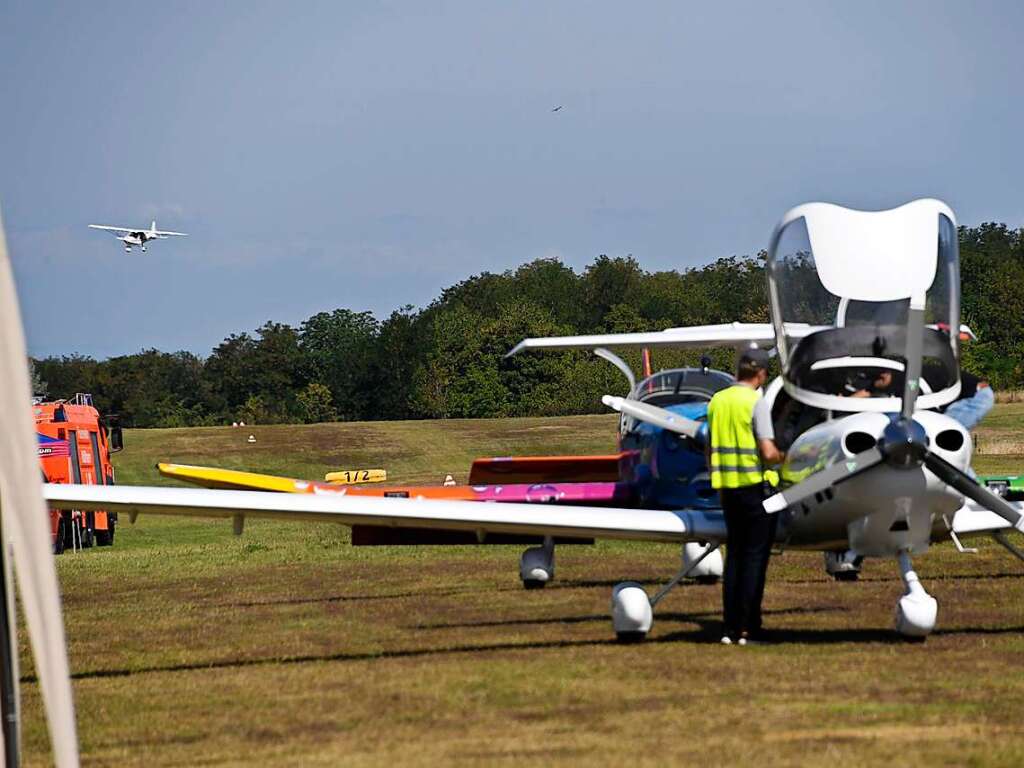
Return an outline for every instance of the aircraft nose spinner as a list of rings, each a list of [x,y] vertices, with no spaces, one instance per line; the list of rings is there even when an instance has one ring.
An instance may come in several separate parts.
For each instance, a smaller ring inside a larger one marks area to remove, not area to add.
[[[923,465],[928,449],[928,438],[925,428],[915,420],[908,420],[894,415],[883,431],[879,445],[882,454],[889,465],[899,469],[913,469]]]

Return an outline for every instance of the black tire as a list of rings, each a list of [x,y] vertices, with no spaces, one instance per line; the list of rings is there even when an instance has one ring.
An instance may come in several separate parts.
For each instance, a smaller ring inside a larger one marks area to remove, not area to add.
[[[115,530],[115,524],[113,520],[108,517],[108,529],[105,531],[96,530],[95,535],[95,539],[96,545],[101,547],[108,546],[112,546],[114,542]]]
[[[114,547],[114,531],[118,528],[112,519],[109,516],[106,520],[106,530],[96,530],[96,547]]]
[[[75,545],[75,523],[72,518],[70,512],[64,511],[61,514],[62,524],[62,528],[64,532],[64,541],[63,550],[71,549],[73,552]]]
[[[646,637],[647,632],[637,631],[616,632],[616,639],[619,644],[636,644],[642,642]]]
[[[63,553],[65,549],[66,529],[63,513],[58,516],[57,531],[53,543],[53,550],[55,555],[59,555]]]

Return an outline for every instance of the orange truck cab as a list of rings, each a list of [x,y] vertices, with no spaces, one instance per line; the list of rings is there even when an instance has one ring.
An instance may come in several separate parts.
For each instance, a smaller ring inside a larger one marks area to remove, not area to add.
[[[73,399],[48,402],[35,401],[32,405],[38,439],[38,453],[44,482],[114,485],[114,471],[110,456],[123,448],[121,429],[103,420],[94,406],[91,395],[79,393]],[[94,545],[109,546],[113,544],[117,517],[116,513],[61,510],[51,512],[51,528],[54,550],[58,555],[67,548],[86,548]]]

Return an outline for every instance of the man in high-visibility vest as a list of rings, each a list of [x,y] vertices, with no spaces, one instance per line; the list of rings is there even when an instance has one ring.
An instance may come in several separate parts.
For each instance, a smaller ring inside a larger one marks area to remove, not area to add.
[[[762,504],[765,497],[765,464],[780,464],[784,457],[775,444],[770,411],[760,391],[767,380],[769,357],[764,350],[753,348],[741,353],[737,366],[737,380],[734,385],[715,394],[708,406],[709,437],[708,454],[712,486],[719,491],[727,528],[727,547],[723,586],[723,598],[725,629],[721,643],[745,645],[761,632],[761,608],[768,562],[776,531],[777,517],[764,511]]]

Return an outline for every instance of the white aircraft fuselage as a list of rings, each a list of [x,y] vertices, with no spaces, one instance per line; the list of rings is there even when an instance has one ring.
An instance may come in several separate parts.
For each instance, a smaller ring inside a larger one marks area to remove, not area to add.
[[[140,246],[145,252],[145,245],[148,240],[155,239],[155,236],[150,236],[146,231],[141,231],[137,232],[129,233],[118,239],[120,239],[129,251],[132,246]]]
[[[947,522],[964,505],[964,497],[922,466],[907,468],[882,465],[871,472],[851,477],[784,514],[779,537],[786,546],[803,549],[852,550],[861,556],[894,557],[902,550],[917,554],[924,552],[933,540],[949,537]],[[810,429],[797,438],[789,450],[781,474],[785,481],[797,482],[804,476],[849,459],[881,440],[883,431],[890,422],[888,415],[877,413],[859,413],[826,422]],[[938,412],[921,411],[914,414],[914,420],[924,428],[931,450],[961,471],[969,472],[973,446],[970,436],[958,422]]]
[[[114,233],[117,239],[124,245],[126,252],[130,252],[133,246],[139,246],[144,253],[146,249],[146,243],[152,240],[161,239],[167,239],[173,236],[184,237],[187,233],[157,230],[155,219],[148,230],[143,228],[126,228],[107,225],[90,224],[89,227]]]

